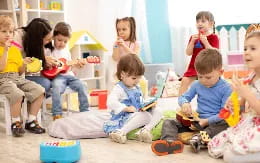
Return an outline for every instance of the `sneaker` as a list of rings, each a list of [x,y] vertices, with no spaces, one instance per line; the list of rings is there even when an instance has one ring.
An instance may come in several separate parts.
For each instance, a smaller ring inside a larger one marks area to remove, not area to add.
[[[182,153],[183,151],[184,146],[182,142],[177,140],[178,141],[172,141],[160,140],[156,140],[158,141],[154,141],[151,146],[153,152],[157,155],[161,156],[171,154]]]
[[[22,137],[24,135],[25,131],[22,126],[22,122],[21,121],[17,121],[13,123],[12,123],[11,127],[12,135],[15,137]]]
[[[57,120],[58,119],[63,118],[62,115],[54,115],[53,118],[53,120]]]
[[[37,120],[33,120],[32,122],[27,122],[25,125],[25,129],[26,129],[31,132],[36,134],[40,134],[45,133],[45,129],[43,128],[39,125]]]
[[[126,135],[127,134],[125,134],[121,131],[119,130],[117,130],[111,133],[110,134],[111,140],[118,143],[123,144],[125,144],[127,140]]]
[[[207,144],[210,140],[210,138],[206,131],[200,131],[200,133],[199,134],[195,134],[190,140],[191,141],[189,141],[193,152],[198,153],[200,150],[201,149],[207,148]]]
[[[148,130],[144,128],[142,128],[139,135],[137,136],[137,140],[147,143],[151,143],[152,141],[152,135],[149,130]]]

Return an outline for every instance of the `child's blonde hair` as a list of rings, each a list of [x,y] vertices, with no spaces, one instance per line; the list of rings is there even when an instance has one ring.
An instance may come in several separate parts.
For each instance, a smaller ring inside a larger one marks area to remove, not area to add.
[[[117,70],[116,75],[119,80],[121,80],[121,76],[122,72],[124,72],[128,74],[128,76],[140,76],[144,75],[145,70],[144,65],[140,59],[136,54],[128,54],[126,55],[121,57],[117,65]]]
[[[128,41],[133,42],[137,41],[136,40],[136,26],[135,19],[132,17],[123,17],[125,18],[117,19],[116,22],[116,26],[117,34],[119,37],[118,29],[117,31],[117,26],[119,22],[128,21],[130,25],[130,35]]]
[[[6,15],[0,15],[0,29],[5,28],[14,29],[14,23],[12,19],[10,19],[12,18]]]
[[[245,37],[246,37],[252,33],[254,32],[258,32],[256,31],[260,32],[260,24],[251,24],[247,29]]]
[[[208,21],[213,23],[213,33],[215,33],[215,22],[214,17],[212,13],[208,11],[199,11],[201,12],[197,13],[196,17],[196,21],[201,20],[199,19],[204,19],[208,20]]]

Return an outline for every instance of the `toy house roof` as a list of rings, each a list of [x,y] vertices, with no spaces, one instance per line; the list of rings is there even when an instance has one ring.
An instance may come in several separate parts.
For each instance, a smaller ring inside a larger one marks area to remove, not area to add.
[[[76,45],[83,45],[87,47],[88,49],[93,50],[100,50],[107,51],[107,49],[92,35],[87,31],[79,31],[75,32],[72,32],[71,38],[69,42],[69,49],[73,48]]]

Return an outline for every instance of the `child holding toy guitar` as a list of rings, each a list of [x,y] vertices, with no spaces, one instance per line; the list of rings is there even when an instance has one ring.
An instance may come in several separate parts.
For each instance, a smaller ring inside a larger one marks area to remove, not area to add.
[[[204,131],[196,134],[191,138],[189,142],[194,152],[199,152],[201,147],[206,147],[208,140],[204,140],[204,137],[211,138],[228,127],[227,123],[222,119],[218,117],[219,112],[224,106],[226,102],[232,91],[230,86],[225,80],[221,79],[222,71],[222,57],[220,53],[217,49],[203,49],[195,59],[195,66],[198,76],[198,81],[195,81],[187,92],[180,96],[178,100],[179,104],[181,107],[182,112],[188,116],[192,115],[192,109],[190,103],[193,98],[197,95],[197,101],[198,105],[196,110],[199,115],[197,120],[199,125],[199,129]],[[175,120],[165,120],[163,124],[161,140],[153,142],[151,147],[153,152],[158,155],[165,155],[175,153],[181,153],[183,150],[183,146],[182,142],[178,140],[178,133],[187,132],[194,132],[191,128],[180,122]]]
[[[87,89],[83,83],[78,79],[74,76],[73,72],[69,69],[67,72],[63,73],[59,73],[56,77],[52,79],[51,83],[52,87],[52,108],[53,120],[57,119],[62,118],[62,114],[61,95],[65,90],[67,86],[78,93],[79,102],[80,104],[79,108],[80,112],[88,111],[89,103],[88,104],[87,93]],[[68,64],[72,64],[70,52],[69,51],[66,47],[66,45],[70,38],[71,32],[71,26],[63,22],[60,22],[55,26],[53,34],[54,43],[54,47],[50,49],[52,50],[50,54],[45,54],[55,58],[58,63],[60,62],[61,58],[63,58],[67,60]],[[86,64],[86,60],[77,60],[77,61],[74,65],[81,67]]]

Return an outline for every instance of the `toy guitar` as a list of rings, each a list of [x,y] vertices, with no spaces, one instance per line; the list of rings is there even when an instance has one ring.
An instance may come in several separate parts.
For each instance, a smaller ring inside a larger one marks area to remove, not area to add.
[[[53,66],[53,67],[49,69],[45,69],[41,71],[41,74],[45,77],[51,79],[55,78],[58,74],[67,72],[69,70],[70,66],[66,64],[67,60],[65,58],[61,58],[57,60],[59,60],[59,65],[57,66]]]
[[[199,114],[196,112],[192,112],[192,115],[190,116],[188,116],[181,111],[177,111],[176,114],[176,118],[183,126],[190,127],[190,129],[194,130],[198,129],[196,130],[203,130],[203,129],[199,124],[199,116],[198,118]],[[192,127],[193,126],[195,127]]]
[[[41,71],[41,74],[47,78],[51,79],[55,78],[58,74],[62,73],[66,73],[69,69],[71,65],[72,66],[78,63],[78,60],[67,62],[68,61],[64,58],[57,59],[59,60],[59,65],[57,66],[53,66],[53,67],[49,69],[45,69]],[[97,64],[100,63],[100,58],[96,56],[88,56],[87,58],[83,58],[83,61],[89,63],[93,63]]]

